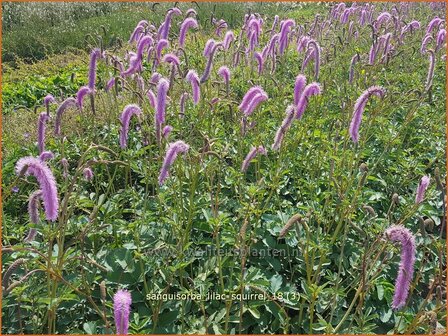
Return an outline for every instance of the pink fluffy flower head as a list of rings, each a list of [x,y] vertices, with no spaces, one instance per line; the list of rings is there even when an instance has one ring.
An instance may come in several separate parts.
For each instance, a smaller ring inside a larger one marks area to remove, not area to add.
[[[130,311],[132,300],[130,292],[123,290],[118,290],[114,296],[113,300],[114,316],[117,332],[118,335],[124,335],[128,334],[129,322]]]
[[[178,155],[178,154],[182,153],[186,153],[189,149],[189,145],[184,142],[179,140],[173,143],[170,143],[165,156],[164,160],[158,179],[160,185],[163,185],[164,181],[165,181],[169,174],[169,170],[171,166],[174,162]]]
[[[268,97],[265,91],[259,86],[255,86],[251,88],[250,88],[247,92],[243,98],[241,103],[239,106],[239,110],[245,114],[246,116],[251,114],[257,105],[262,101],[268,99]]]
[[[300,74],[296,77],[294,89],[294,105],[298,106],[297,105],[303,92],[304,88],[306,84],[306,78],[304,75]]]
[[[16,174],[18,175],[24,172],[26,176],[32,175],[36,178],[42,193],[42,197],[46,216],[46,220],[55,221],[58,216],[59,203],[55,178],[49,167],[42,161],[38,158],[30,157],[23,157],[16,164]]]
[[[63,113],[70,107],[78,105],[77,104],[76,98],[70,97],[63,102],[61,104],[58,108],[56,112],[55,131],[55,135],[60,135],[61,129],[61,122]]]
[[[163,78],[159,80],[159,82],[157,88],[156,112],[156,122],[159,124],[163,124],[165,121],[165,115],[166,105],[167,95],[169,87],[169,82],[165,79]]]
[[[89,71],[88,80],[88,86],[93,92],[95,89],[96,76],[97,68],[97,59],[101,57],[102,56],[101,51],[100,49],[96,48],[94,49],[93,49],[90,55]]]
[[[430,179],[428,176],[423,176],[421,179],[417,189],[415,201],[416,204],[420,204],[424,199],[426,190],[427,189],[429,185]]]
[[[52,103],[56,103],[56,101],[54,97],[50,94],[49,94],[45,96],[43,100],[47,115],[49,115],[49,105]]]
[[[78,108],[82,111],[84,97],[92,92],[92,90],[87,86],[84,86],[80,87],[76,95],[76,100]]]
[[[120,147],[124,149],[125,148],[127,147],[128,134],[129,130],[129,125],[131,117],[135,115],[139,117],[142,113],[140,107],[134,104],[128,104],[124,109],[120,117],[121,126],[119,139],[120,141]]]
[[[296,118],[297,119],[301,119],[306,108],[308,104],[309,99],[311,96],[320,95],[322,91],[319,83],[314,82],[309,84],[305,87],[297,105]]]
[[[196,29],[198,28],[198,24],[195,18],[189,17],[187,17],[183,22],[180,29],[179,36],[179,45],[180,47],[184,47],[186,37],[186,33],[188,29],[194,28]]]
[[[277,131],[271,148],[274,150],[279,150],[283,141],[285,135],[287,131],[290,127],[294,119],[294,118],[296,111],[295,112],[296,107],[293,105],[291,105],[287,107],[286,111],[286,115],[284,119],[283,120],[281,125]]]
[[[381,87],[377,86],[372,86],[363,92],[356,102],[354,107],[354,111],[352,119],[349,130],[350,135],[353,141],[353,142],[357,143],[359,139],[359,128],[361,123],[362,115],[368,100],[373,95],[378,97],[383,98],[385,94],[385,90]]]
[[[90,182],[91,181],[92,181],[94,175],[92,169],[90,167],[86,167],[83,171],[83,175],[85,180]]]
[[[401,258],[398,273],[395,284],[395,288],[392,305],[392,309],[400,309],[405,305],[408,295],[410,286],[413,276],[416,251],[415,239],[411,231],[400,225],[394,225],[385,230],[385,235],[391,242],[398,242],[401,246]]]
[[[29,196],[28,207],[28,211],[31,223],[37,224],[39,220],[39,214],[38,210],[39,206],[39,203],[42,198],[42,190],[38,190],[34,192]]]
[[[263,155],[267,155],[267,153],[266,149],[262,146],[261,145],[257,147],[252,147],[248,154],[246,156],[242,164],[241,170],[242,172],[246,172],[248,168],[250,163],[257,155],[258,154]]]

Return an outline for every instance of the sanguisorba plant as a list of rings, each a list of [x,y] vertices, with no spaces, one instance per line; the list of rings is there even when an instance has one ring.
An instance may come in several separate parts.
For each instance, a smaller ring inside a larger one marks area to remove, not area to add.
[[[443,134],[444,71],[441,66],[446,36],[443,20],[433,16],[442,13],[442,4],[338,4],[316,5],[321,11],[302,18],[285,10],[276,14],[249,12],[237,25],[232,18],[210,18],[176,6],[163,13],[161,22],[141,19],[120,51],[105,49],[103,41],[91,51],[87,80],[74,97],[47,95],[37,121],[37,145],[15,163],[16,175],[4,188],[4,211],[9,219],[4,222],[4,280],[6,328],[16,332],[62,332],[83,330],[104,333],[262,333],[420,333],[433,331],[435,322],[443,317],[444,235],[444,183],[439,170],[444,169]],[[7,208],[27,206],[27,217]],[[183,294],[182,299],[166,299],[159,295]],[[412,64],[412,74],[404,71],[401,64]],[[58,104],[55,114],[49,113],[52,102]],[[255,299],[244,297],[255,292],[263,297]],[[114,297],[107,297],[106,286],[113,289]],[[220,299],[209,299],[212,293],[223,295]],[[65,301],[77,301],[71,309]],[[43,299],[36,303],[29,294]]]

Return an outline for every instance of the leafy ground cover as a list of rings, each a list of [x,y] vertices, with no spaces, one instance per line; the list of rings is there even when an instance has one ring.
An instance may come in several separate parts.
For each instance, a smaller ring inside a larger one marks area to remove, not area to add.
[[[440,333],[446,326],[446,248],[444,197],[446,174],[445,131],[446,87],[444,23],[433,19],[444,15],[444,4],[403,3],[398,5],[377,3],[353,5],[342,4],[281,6],[260,4],[246,13],[242,3],[234,13],[230,4],[216,4],[214,18],[190,11],[187,6],[165,12],[155,20],[145,14],[137,18],[117,10],[105,16],[110,25],[124,17],[132,23],[119,48],[94,37],[89,43],[90,54],[63,55],[6,71],[3,108],[2,333],[236,333],[245,334],[258,333]],[[188,16],[196,20],[199,28],[188,28],[183,48],[179,28]],[[151,18],[141,23],[143,34],[128,42],[138,20]],[[49,104],[49,121],[42,100],[50,92],[57,102]],[[162,49],[164,30],[168,26],[167,46]],[[300,90],[300,81],[306,77],[308,86]],[[232,29],[235,40],[227,43]]]

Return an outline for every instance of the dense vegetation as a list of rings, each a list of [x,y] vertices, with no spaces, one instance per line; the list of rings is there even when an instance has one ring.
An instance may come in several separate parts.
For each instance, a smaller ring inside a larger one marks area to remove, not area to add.
[[[19,44],[39,33],[21,27],[34,14],[27,4],[3,4],[4,49],[2,59],[10,61],[3,78],[2,247],[2,333],[168,333],[298,333],[441,333],[446,326],[445,131],[446,87],[444,23],[433,19],[445,15],[443,3],[359,4],[201,4],[170,9],[174,4],[152,6],[134,3],[85,5],[55,4],[47,11],[54,21],[42,20],[49,49],[36,46],[28,56]],[[199,28],[188,28],[183,48],[179,30],[187,16],[196,20]],[[161,48],[164,28],[169,27],[166,48]],[[401,299],[396,296],[408,283],[410,291]],[[227,86],[223,66],[228,67],[230,78]],[[228,31],[233,30],[234,40],[227,44]],[[57,33],[64,24],[70,30],[63,34]],[[300,80],[306,78],[308,85],[300,90]],[[129,317],[127,308],[129,292],[132,301]],[[141,33],[131,35],[137,23]]]

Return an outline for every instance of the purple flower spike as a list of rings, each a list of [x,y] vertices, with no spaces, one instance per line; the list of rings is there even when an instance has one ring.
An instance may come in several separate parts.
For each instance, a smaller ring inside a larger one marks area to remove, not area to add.
[[[179,45],[180,47],[184,47],[186,37],[186,33],[188,29],[194,28],[197,29],[198,27],[198,25],[197,20],[191,17],[187,17],[183,22],[180,29],[179,36]]]
[[[63,102],[61,104],[58,108],[56,112],[55,129],[55,135],[60,135],[61,129],[61,122],[63,113],[70,107],[75,106],[77,106],[77,102],[75,98],[69,97]]]
[[[189,149],[189,145],[185,143],[182,141],[177,141],[173,143],[170,143],[168,148],[166,154],[158,179],[160,185],[163,185],[164,182],[168,176],[170,167],[174,162],[179,153],[186,153]]]
[[[233,31],[227,31],[226,33],[223,41],[224,49],[227,50],[229,49],[231,44],[235,39],[235,37]]]
[[[286,115],[280,127],[277,131],[274,140],[274,142],[271,148],[274,150],[279,150],[283,141],[285,135],[287,131],[290,127],[294,118],[296,111],[295,112],[296,107],[293,105],[291,105],[287,107],[286,111]]]
[[[88,86],[92,92],[95,90],[96,75],[97,67],[97,59],[101,57],[101,50],[97,48],[93,49],[90,55],[89,71],[88,80]]]
[[[87,86],[84,86],[80,87],[76,95],[76,100],[78,108],[82,111],[84,97],[92,92],[90,88]]]
[[[115,85],[115,81],[116,81],[115,77],[111,77],[113,78],[110,78],[106,84],[105,91],[108,92],[109,92],[114,85]]]
[[[173,129],[173,127],[169,125],[167,125],[163,128],[162,133],[162,137],[166,140],[167,140],[169,136]]]
[[[39,206],[39,203],[42,198],[42,190],[37,190],[30,195],[28,203],[28,210],[31,224],[32,223],[37,224],[39,221],[39,214],[38,210]]]
[[[257,155],[258,154],[263,155],[267,155],[267,153],[266,149],[262,146],[257,146],[259,147],[252,147],[248,154],[246,156],[242,164],[241,170],[242,172],[246,172],[248,168],[250,163]]]
[[[39,116],[38,121],[38,147],[39,153],[43,152],[45,148],[45,134],[46,124],[49,119],[49,117],[46,112],[42,112]]]
[[[166,79],[162,78],[163,79],[160,79],[157,87],[157,91],[156,112],[156,122],[160,125],[164,123],[165,122],[165,118],[166,102],[169,85],[168,81]]]
[[[366,105],[369,98],[373,95],[383,98],[385,94],[385,90],[381,87],[377,86],[372,86],[363,92],[356,102],[354,107],[354,111],[352,119],[350,126],[349,132],[353,142],[357,143],[359,139],[359,128],[361,123],[362,115],[364,111]]]
[[[253,112],[260,103],[267,100],[268,99],[268,95],[263,91],[258,93],[253,97],[253,98],[249,104],[249,105],[245,111],[243,111],[243,112],[246,117],[252,114]]]
[[[301,119],[306,108],[309,100],[309,97],[316,95],[320,95],[322,90],[319,83],[314,82],[309,84],[305,87],[297,105],[296,118],[297,119]]]
[[[48,161],[54,158],[54,154],[50,151],[44,151],[39,155],[39,159],[42,161]]]
[[[400,243],[401,247],[401,258],[398,273],[395,284],[394,296],[393,297],[392,308],[396,310],[402,308],[406,303],[409,292],[410,285],[413,278],[415,258],[416,252],[415,239],[411,231],[400,225],[394,225],[385,230],[385,236],[391,241]]]
[[[47,115],[49,116],[49,107],[50,103],[56,103],[56,101],[54,97],[50,94],[49,94],[45,96],[43,100],[45,108],[46,108]]]
[[[209,39],[206,43],[205,48],[204,46],[203,56],[208,58],[216,42],[212,39]]]
[[[169,53],[163,56],[165,57],[162,58],[162,62],[164,62],[172,64],[178,67],[180,66],[180,62],[179,58],[175,55],[171,53]]]
[[[357,54],[352,57],[349,70],[349,83],[352,83],[354,75],[354,67],[356,63],[360,60],[360,58],[359,54]]]
[[[165,39],[161,39],[157,44],[156,49],[156,55],[158,60],[162,59],[161,58],[162,51],[163,49],[168,47],[169,45],[169,41]]]
[[[24,172],[25,176],[33,175],[39,183],[40,190],[42,190],[42,196],[47,220],[53,221],[57,220],[59,203],[57,192],[56,182],[52,172],[46,164],[38,158],[30,157],[24,157],[17,162],[15,168],[17,176],[18,175]]]
[[[262,88],[259,86],[255,86],[251,88],[250,88],[244,96],[241,103],[238,108],[239,108],[240,111],[246,114],[246,112],[252,101],[256,95],[261,93],[264,92]]]
[[[142,112],[141,111],[140,107],[134,104],[130,104],[125,107],[120,117],[121,126],[119,139],[120,143],[120,147],[124,149],[125,148],[127,147],[128,133],[130,120],[133,115],[140,116]]]
[[[193,101],[195,105],[197,105],[200,99],[200,80],[198,75],[195,70],[190,70],[185,77],[188,82],[190,82],[190,83],[192,87],[193,97]]]
[[[155,108],[156,104],[156,97],[153,91],[152,90],[148,90],[147,92],[147,96],[150,104],[152,108]]]
[[[430,179],[428,176],[423,176],[421,179],[418,187],[417,190],[415,201],[416,204],[420,204],[424,199],[426,190],[427,189],[429,185]]]
[[[114,317],[118,336],[119,335],[124,335],[128,334],[129,321],[130,311],[132,300],[130,292],[123,290],[118,290],[114,296],[113,300],[114,304],[113,303],[114,309]]]
[[[89,167],[88,167],[84,169],[83,172],[84,179],[89,182],[92,181],[94,175],[92,169]]]
[[[263,70],[263,67],[264,63],[262,55],[258,52],[256,52],[255,51],[254,56],[257,61],[258,65],[258,73],[260,76]]]
[[[294,89],[294,105],[298,105],[300,98],[303,92],[304,88],[306,84],[306,78],[304,75],[300,74],[296,77]]]

